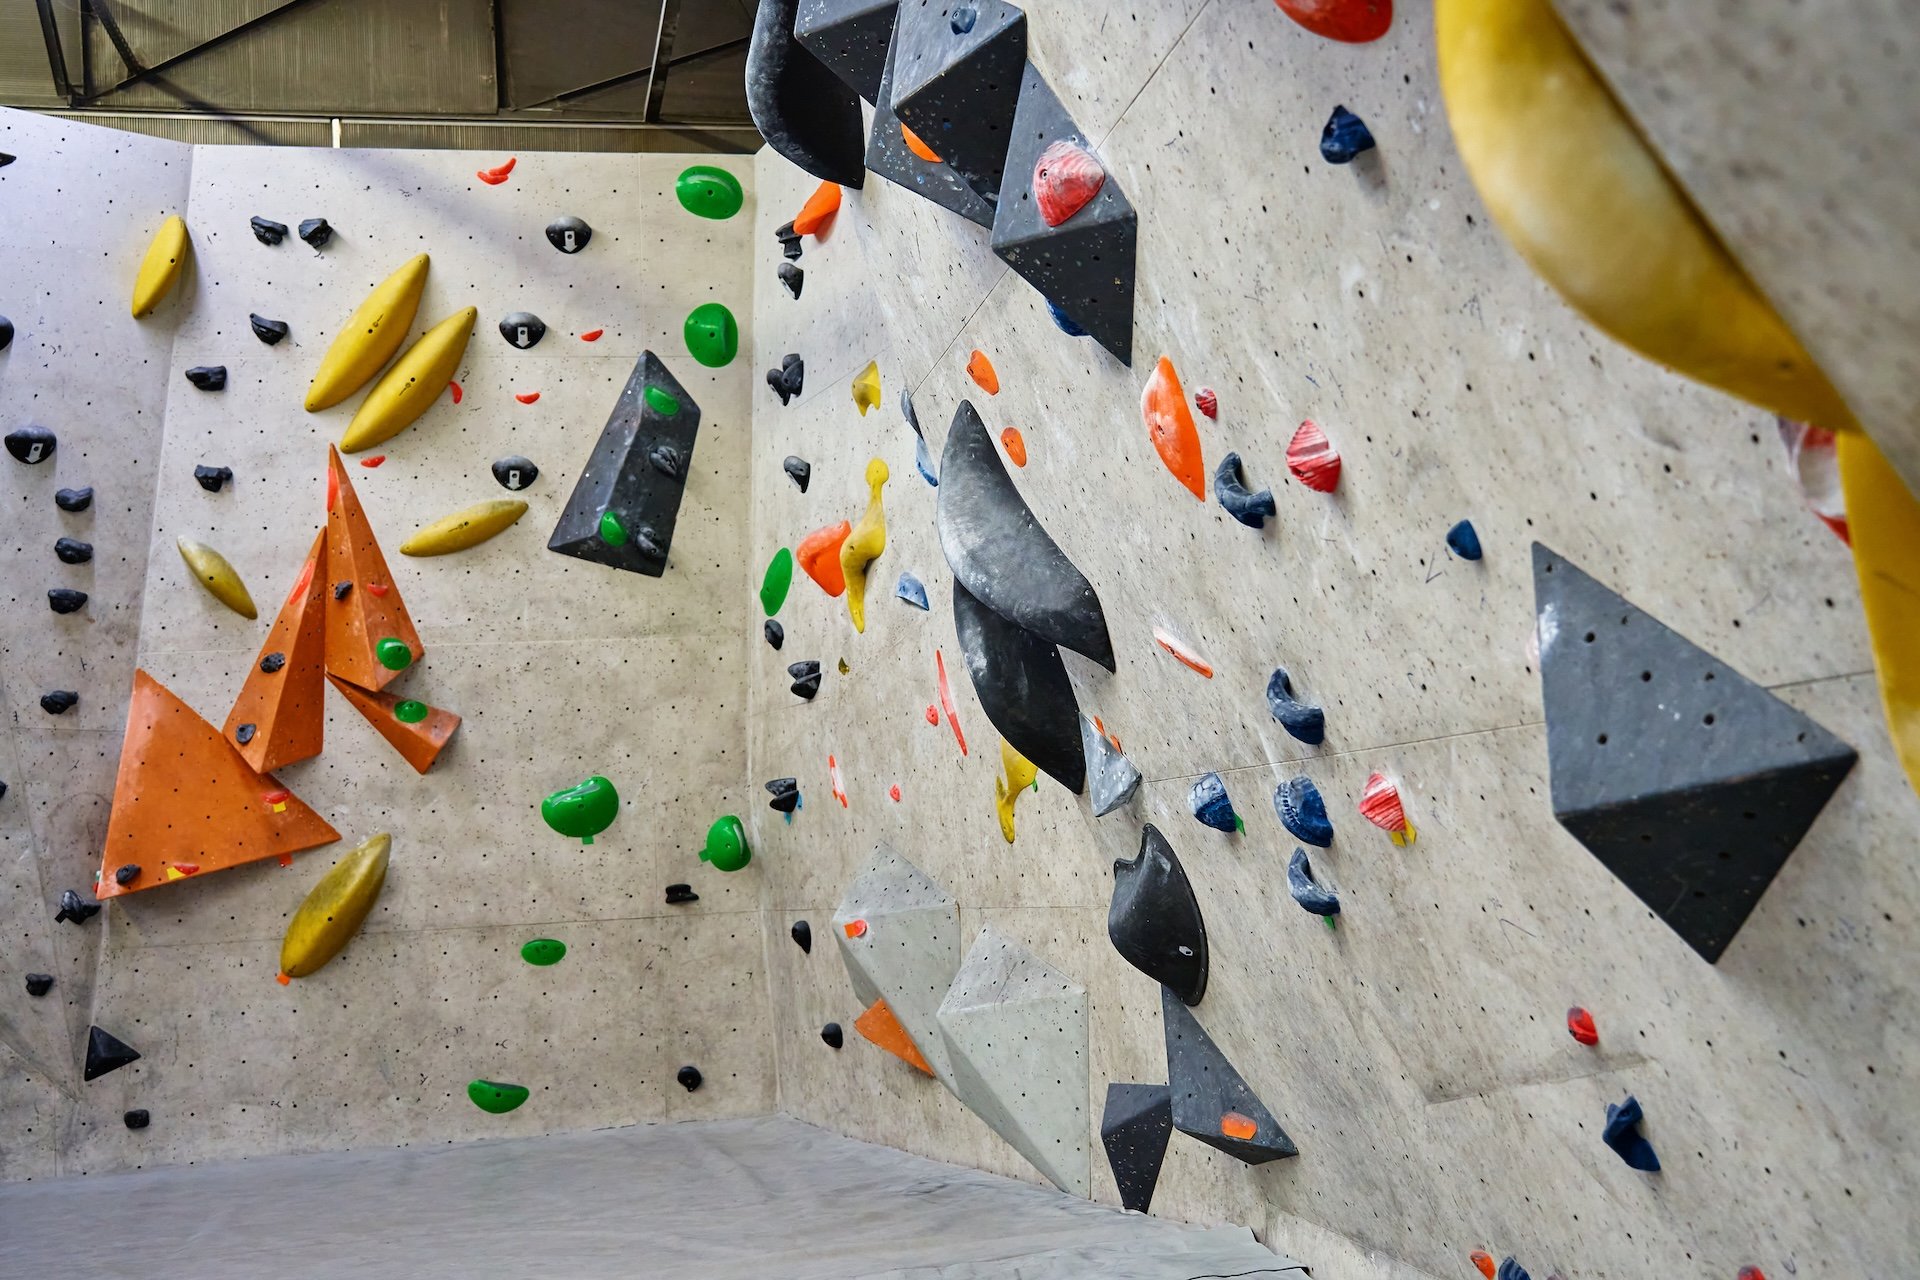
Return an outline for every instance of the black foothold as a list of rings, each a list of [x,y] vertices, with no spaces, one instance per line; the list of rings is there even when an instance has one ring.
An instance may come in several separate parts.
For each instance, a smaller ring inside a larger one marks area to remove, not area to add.
[[[317,251],[329,243],[333,235],[333,229],[325,218],[315,218],[302,221],[299,225],[299,237]]]
[[[268,654],[260,660],[259,669],[264,673],[272,674],[278,672],[285,666],[286,658],[285,653],[276,651]]]
[[[806,953],[810,954],[812,946],[812,935],[809,922],[803,919],[795,921],[790,929],[790,935],[795,943]]]
[[[564,253],[573,254],[585,248],[590,241],[593,233],[591,227],[582,219],[569,215],[557,219],[548,225],[545,231],[546,237],[555,248]]]
[[[697,1068],[691,1065],[681,1066],[676,1075],[676,1081],[689,1092],[697,1090],[703,1082],[703,1076]]]
[[[133,863],[120,865],[117,869],[114,876],[116,883],[122,886],[129,884],[139,877],[141,870],[140,865]]]
[[[770,647],[777,651],[782,648],[785,636],[783,626],[777,620],[767,619],[763,625],[763,636]]]
[[[1263,528],[1267,518],[1277,516],[1277,507],[1270,488],[1255,493],[1248,490],[1243,482],[1241,459],[1235,451],[1224,456],[1215,473],[1214,482],[1216,498],[1233,519],[1256,530]]]
[[[779,397],[783,406],[803,392],[805,368],[803,359],[796,353],[790,353],[783,357],[781,368],[767,371],[766,383]]]
[[[508,314],[499,323],[498,328],[503,338],[516,348],[528,349],[537,345],[545,335],[547,328],[539,317],[529,312],[520,311]]]
[[[39,700],[41,708],[50,715],[63,714],[79,703],[78,692],[66,690],[53,690],[41,696]]]
[[[1171,845],[1151,823],[1143,828],[1140,850],[1134,860],[1114,862],[1115,883],[1109,910],[1108,927],[1110,941],[1122,958],[1178,996],[1186,1005],[1198,1004],[1204,996],[1209,974],[1209,953],[1205,925],[1189,881]]]
[[[38,973],[27,973],[25,977],[25,987],[29,995],[37,998],[45,996],[51,989],[54,984],[54,975]]]
[[[89,1081],[139,1060],[141,1056],[137,1051],[97,1026],[90,1026],[83,1079]]]
[[[86,592],[68,588],[55,588],[48,591],[48,603],[55,614],[71,614],[85,607],[89,598]]]
[[[250,221],[251,228],[257,240],[266,245],[278,246],[288,234],[289,228],[284,224],[254,215]]]
[[[235,735],[236,740],[240,745],[245,746],[251,742],[257,731],[257,726],[252,723],[243,723],[236,728]]]
[[[352,590],[353,585],[350,580],[344,580],[334,584],[333,591],[333,598],[337,601],[342,601],[346,599]]]
[[[804,270],[784,260],[778,267],[778,274],[781,283],[795,300],[800,299],[804,285]]]
[[[51,430],[38,426],[27,426],[8,433],[4,438],[4,446],[9,454],[19,461],[31,465],[41,463],[54,454],[57,448],[57,438]]]
[[[93,548],[91,544],[77,539],[62,536],[55,542],[55,552],[58,559],[65,564],[80,564],[89,562],[93,556]]]
[[[1163,1023],[1173,1127],[1252,1166],[1299,1154],[1286,1132],[1173,991],[1162,988]],[[1244,1131],[1226,1132],[1221,1121],[1231,1114],[1255,1129],[1252,1137],[1242,1136]]]
[[[253,333],[263,343],[270,346],[276,345],[290,334],[289,325],[283,321],[268,319],[256,314],[250,314],[249,319]]]
[[[684,465],[678,450],[672,445],[664,442],[655,446],[648,454],[649,462],[657,472],[675,480],[684,480]]]
[[[491,469],[495,479],[501,486],[511,491],[519,491],[531,485],[539,474],[539,468],[531,460],[519,455],[510,455],[493,461]]]
[[[790,262],[801,258],[803,249],[801,238],[794,230],[792,220],[776,229],[775,235],[781,244],[784,258]]]
[[[665,894],[665,900],[667,904],[674,905],[690,903],[699,901],[699,895],[693,891],[690,885],[684,884],[671,884],[666,887]]]
[[[197,465],[194,470],[194,479],[206,491],[216,493],[221,491],[225,484],[233,479],[233,471],[227,467],[215,467],[203,465]]]
[[[822,1027],[821,1038],[831,1049],[840,1050],[844,1045],[844,1035],[841,1026],[836,1022],[829,1022]]]
[[[810,481],[811,467],[807,461],[795,455],[790,455],[783,461],[783,470],[803,494],[807,492]]]
[[[189,382],[199,390],[210,392],[220,391],[225,388],[227,380],[227,371],[225,366],[196,366],[186,370],[185,375]]]
[[[783,777],[764,783],[765,788],[773,796],[769,806],[774,812],[791,813],[798,807],[800,796],[796,777]]]
[[[77,489],[62,488],[55,493],[56,506],[61,510],[74,513],[83,512],[89,508],[93,499],[93,490],[90,486]]]
[[[3,168],[15,162],[16,156],[9,153],[0,152],[0,168]]]
[[[90,919],[101,910],[101,904],[96,901],[82,898],[75,889],[62,890],[59,908],[55,916],[55,922],[69,922],[79,925]]]
[[[817,660],[805,660],[788,665],[788,673],[792,679],[791,692],[805,700],[811,701],[820,689],[822,676],[820,664]]]
[[[1149,1210],[1172,1130],[1171,1093],[1166,1085],[1110,1082],[1101,1123],[1101,1137],[1124,1208],[1144,1214]]]
[[[0,314],[0,351],[7,349],[10,345],[14,336],[14,327],[11,320]],[[797,298],[797,289],[794,294]]]
[[[1375,140],[1363,120],[1342,105],[1337,105],[1325,125],[1320,140],[1320,151],[1324,159],[1333,164],[1342,165],[1349,163],[1359,155],[1375,147]]]
[[[150,1120],[150,1115],[147,1109],[130,1109],[123,1114],[123,1121],[128,1130],[140,1130],[148,1127]]]
[[[1266,694],[1271,714],[1291,736],[1309,745],[1320,745],[1325,741],[1325,720],[1322,708],[1299,700],[1294,694],[1289,676],[1284,668],[1276,668],[1269,681]]]

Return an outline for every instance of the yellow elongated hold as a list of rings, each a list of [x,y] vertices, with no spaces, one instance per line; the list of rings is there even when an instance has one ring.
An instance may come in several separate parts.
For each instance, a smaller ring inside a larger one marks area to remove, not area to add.
[[[343,453],[356,453],[392,438],[419,418],[446,389],[460,365],[477,317],[477,307],[467,307],[431,327],[381,377],[355,414],[338,446]]]
[[[228,560],[218,551],[200,542],[182,536],[177,539],[177,547],[183,560],[198,582],[217,600],[238,614],[250,620],[257,618],[257,609],[243,580]]]
[[[396,352],[410,330],[428,274],[429,256],[423,253],[411,258],[377,287],[344,324],[324,356],[307,395],[304,408],[309,412],[317,412],[341,403],[368,382]]]
[[[882,391],[880,373],[876,362],[871,361],[852,382],[851,389],[854,402],[864,417],[869,409],[881,407]]]
[[[876,457],[869,462],[865,473],[870,492],[869,506],[840,547],[840,565],[846,586],[845,597],[850,617],[857,632],[864,633],[864,607],[869,565],[884,552],[888,540],[881,490],[891,475],[885,462]]]
[[[1889,733],[1911,785],[1920,791],[1920,503],[1871,440],[1862,434],[1836,436],[1840,475],[1846,502],[1847,522]]]
[[[190,242],[188,227],[178,214],[166,219],[154,236],[138,271],[132,294],[131,311],[133,318],[138,319],[150,313],[170,292],[182,272]]]
[[[1015,843],[1015,805],[1018,797],[1037,781],[1039,771],[1036,766],[1002,739],[1001,744],[1001,757],[1004,776],[995,778],[995,805],[1002,836],[1009,845]]]
[[[1686,376],[1791,418],[1838,430],[1859,428],[1840,396],[1660,161],[1556,14],[1550,0],[1437,0],[1435,11],[1440,83],[1457,149],[1488,211],[1522,256],[1582,316],[1628,347]]]
[[[419,557],[443,555],[467,549],[486,541],[513,525],[528,509],[527,503],[519,500],[496,499],[484,501],[444,517],[418,530],[399,547],[403,555]]]
[[[382,891],[388,868],[392,837],[380,832],[344,855],[310,891],[285,930],[280,957],[280,980],[310,976],[334,958],[359,929]]]

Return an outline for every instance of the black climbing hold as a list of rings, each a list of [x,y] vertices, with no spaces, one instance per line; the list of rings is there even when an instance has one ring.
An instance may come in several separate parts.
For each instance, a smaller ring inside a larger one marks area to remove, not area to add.
[[[900,0],[801,0],[792,29],[796,40],[868,103],[877,103]]]
[[[569,215],[556,219],[545,228],[546,237],[555,248],[564,253],[573,254],[585,248],[592,238],[592,228],[583,220],[575,216]]]
[[[117,869],[114,876],[116,883],[123,886],[129,884],[139,877],[141,870],[139,864],[129,863],[121,866]]]
[[[66,690],[54,690],[42,695],[39,700],[41,708],[47,713],[53,715],[63,714],[78,704],[78,692]]]
[[[820,689],[822,676],[820,664],[817,660],[806,660],[789,664],[788,673],[792,679],[791,692],[805,700],[811,701]]]
[[[1553,810],[1563,826],[1706,960],[1716,961],[1853,765],[1856,752],[1813,720],[1668,628],[1539,543],[1533,545],[1534,579]]]
[[[194,470],[194,478],[201,488],[209,492],[218,493],[234,477],[231,469],[223,466],[219,467],[197,465]]]
[[[812,945],[812,935],[809,922],[805,920],[796,920],[790,928],[790,935],[795,943],[806,953],[810,954]]]
[[[1622,1104],[1608,1104],[1602,1137],[1604,1142],[1629,1166],[1643,1172],[1660,1172],[1660,1162],[1649,1141],[1639,1132],[1638,1127],[1644,1118],[1643,1109],[1635,1097],[1630,1094]]]
[[[14,337],[14,327],[11,321],[5,315],[0,315],[0,351],[3,351],[9,347]],[[795,297],[799,296],[795,285]]]
[[[54,984],[54,975],[39,973],[27,973],[25,977],[25,987],[29,995],[37,998],[45,996],[51,989]]]
[[[1108,926],[1109,939],[1121,957],[1192,1006],[1204,998],[1209,972],[1209,951],[1205,926],[1189,880],[1172,847],[1155,826],[1144,825],[1139,852],[1133,860],[1114,862],[1115,883],[1109,909]]]
[[[85,607],[89,598],[86,592],[68,588],[53,588],[47,592],[49,606],[55,614],[71,614]]]
[[[1010,622],[974,597],[956,576],[953,587],[954,625],[966,668],[983,710],[1004,739],[1031,762],[1077,795],[1084,789],[1086,764],[1080,740],[1078,701],[1058,649],[1050,640]]]
[[[90,486],[77,489],[63,488],[58,490],[55,495],[56,506],[65,511],[75,513],[86,511],[91,505],[93,498],[93,490]]]
[[[993,225],[992,246],[996,254],[1124,365],[1131,365],[1137,214],[1110,172],[1096,195],[1059,227],[1047,225],[1034,190],[1035,169],[1048,145],[1060,141],[1089,145],[1038,71],[1027,65],[1006,160],[1006,178]]]
[[[1498,1267],[1494,1280],[1531,1280],[1530,1274],[1520,1265],[1514,1257],[1508,1256],[1502,1260]]]
[[[671,884],[666,887],[665,894],[665,900],[667,904],[674,905],[691,903],[699,900],[698,894],[693,891],[690,885],[684,884]]]
[[[785,636],[783,626],[777,620],[767,619],[763,624],[763,636],[770,647],[777,651],[782,648]]]
[[[987,0],[972,7],[977,19],[968,31],[956,32],[946,5],[904,4],[897,19],[890,89],[892,111],[921,138],[990,206],[1001,198],[1003,165],[1010,163],[1008,140],[1014,125],[1027,49],[1027,21],[1023,10],[1003,0]]]
[[[790,455],[783,461],[783,470],[803,494],[807,491],[810,480],[811,468],[808,462],[798,456]]]
[[[137,1051],[97,1026],[90,1026],[83,1079],[89,1081],[139,1060],[141,1056]]]
[[[1320,707],[1300,701],[1294,694],[1289,675],[1284,668],[1276,668],[1268,683],[1266,695],[1272,715],[1292,737],[1309,745],[1320,745],[1325,741],[1325,713]]]
[[[329,243],[333,235],[333,229],[325,218],[315,218],[302,221],[299,225],[298,236],[317,251]]]
[[[671,444],[661,443],[648,452],[649,463],[659,473],[677,481],[684,480],[683,462],[677,450]]]
[[[511,455],[496,460],[491,464],[492,475],[501,486],[511,491],[519,491],[531,485],[539,474],[539,469],[531,460],[519,455]]]
[[[1340,165],[1349,163],[1362,153],[1374,148],[1376,142],[1363,120],[1342,105],[1337,105],[1323,128],[1319,146],[1321,155],[1330,163]]]
[[[82,898],[75,889],[62,890],[55,918],[55,922],[69,922],[79,925],[90,919],[101,910],[101,904],[96,901]]]
[[[1453,554],[1464,560],[1477,561],[1483,558],[1483,550],[1476,531],[1470,520],[1461,520],[1449,530],[1446,536],[1446,542]]]
[[[1303,909],[1316,915],[1329,918],[1340,914],[1341,907],[1338,895],[1315,882],[1309,857],[1303,848],[1296,847],[1290,859],[1288,869],[1288,887],[1291,896]]]
[[[3,168],[15,161],[17,157],[12,154],[0,152],[0,168]]]
[[[1162,988],[1162,1005],[1173,1127],[1250,1165],[1298,1155],[1296,1148],[1282,1127],[1173,991]],[[1250,1125],[1254,1136],[1241,1136]]]
[[[801,297],[804,286],[804,270],[784,260],[778,267],[779,280],[795,301]]]
[[[343,580],[334,584],[333,589],[333,598],[337,601],[345,600],[352,590],[353,585],[350,580]]]
[[[528,349],[538,344],[546,334],[546,327],[539,317],[529,312],[519,311],[507,314],[499,323],[498,328],[503,338],[516,348]]]
[[[0,781],[0,799],[3,799],[7,793],[8,787],[4,781]]]
[[[1110,1082],[1101,1122],[1101,1137],[1124,1208],[1146,1214],[1150,1206],[1172,1130],[1170,1087],[1164,1085]]]
[[[57,448],[57,438],[51,430],[37,426],[27,426],[8,433],[4,438],[4,445],[8,453],[20,462],[31,465],[40,463],[53,455]]]
[[[150,1113],[145,1109],[131,1109],[123,1113],[123,1121],[126,1127],[131,1130],[140,1130],[148,1127],[150,1120]]]
[[[964,4],[954,7],[950,20],[950,29],[956,35],[965,35],[972,32],[978,20],[978,12],[974,5]]]
[[[804,360],[796,353],[790,353],[783,358],[781,368],[767,371],[766,382],[779,397],[783,406],[802,393],[804,382]]]
[[[1277,516],[1277,507],[1270,488],[1255,493],[1248,491],[1242,480],[1242,462],[1237,452],[1228,452],[1215,471],[1214,486],[1217,500],[1236,521],[1255,529],[1263,529],[1266,519]]]
[[[1212,829],[1231,834],[1239,830],[1239,823],[1224,783],[1217,773],[1208,773],[1195,782],[1189,792],[1189,808],[1195,819]]]
[[[691,1065],[681,1066],[676,1075],[676,1081],[689,1092],[696,1090],[701,1086],[703,1079],[701,1072],[695,1067]]]
[[[1285,829],[1297,839],[1320,848],[1331,847],[1334,833],[1323,798],[1314,783],[1303,774],[1289,779],[1277,787],[1273,799],[1275,811]]]
[[[769,807],[776,812],[787,813],[794,812],[798,805],[800,798],[797,781],[795,777],[783,777],[764,783],[765,788],[772,796]]]
[[[227,371],[225,366],[197,366],[186,369],[185,374],[188,381],[199,390],[211,392],[224,390],[227,380]]]
[[[236,741],[243,746],[249,744],[257,732],[257,726],[252,723],[244,723],[236,727],[235,734]]]
[[[798,259],[802,254],[801,236],[794,230],[794,224],[791,220],[775,230],[776,238],[780,241],[784,258],[790,261]]]
[[[284,224],[254,215],[250,221],[251,228],[257,240],[269,246],[277,246],[283,241],[289,231],[288,227]]]
[[[549,540],[548,550],[603,565],[656,577],[664,575],[685,485],[663,480],[648,458],[662,444],[674,449],[684,472],[690,471],[701,415],[698,404],[650,350],[638,359]],[[602,517],[613,512],[630,536],[617,546],[602,538]],[[657,408],[650,392],[662,392],[679,407],[670,415]]]
[[[290,329],[287,322],[265,318],[257,314],[250,314],[249,319],[253,334],[263,343],[270,346],[276,345],[289,335]]]
[[[284,653],[276,651],[268,654],[259,661],[259,669],[264,673],[272,674],[278,672],[285,666],[286,658]]]
[[[838,1050],[842,1048],[844,1043],[844,1037],[842,1027],[836,1022],[829,1022],[824,1025],[821,1032],[821,1039],[831,1048]]]
[[[856,189],[863,185],[862,113],[858,95],[794,37],[799,0],[760,0],[748,51],[745,80],[750,115],[770,148],[816,178]]]
[[[90,562],[93,556],[92,544],[69,537],[62,536],[56,540],[55,551],[57,558],[62,562],[68,564],[80,564]]]

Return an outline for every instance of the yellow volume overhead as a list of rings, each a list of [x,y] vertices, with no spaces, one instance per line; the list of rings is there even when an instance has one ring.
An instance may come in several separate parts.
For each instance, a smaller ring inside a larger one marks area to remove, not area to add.
[[[1686,376],[1791,418],[1838,430],[1858,430],[1843,400],[1662,164],[1546,0],[1437,0],[1435,12],[1440,83],[1457,149],[1488,211],[1523,257],[1575,310],[1615,339]]]
[[[181,274],[189,245],[188,227],[178,214],[166,219],[153,238],[137,274],[132,295],[131,313],[137,320],[152,311],[169,293]]]
[[[329,347],[310,386],[305,405],[309,413],[335,406],[365,385],[389,360],[409,333],[425,284],[429,267],[429,255],[422,253],[407,261],[373,291],[348,320]]]
[[[1837,436],[1840,474],[1846,501],[1847,524],[1889,732],[1911,785],[1920,791],[1920,503],[1869,438],[1862,434]]]
[[[354,415],[338,448],[349,454],[372,447],[398,434],[421,416],[447,388],[463,357],[477,316],[477,307],[467,307],[431,327],[382,376]]]
[[[285,978],[305,977],[317,971],[339,953],[363,923],[383,888],[388,866],[392,837],[380,832],[346,854],[310,891],[287,927],[281,948],[280,973]]]
[[[466,549],[486,541],[514,524],[528,509],[525,501],[498,499],[485,501],[445,517],[421,529],[399,547],[401,554],[418,557],[443,555]]]

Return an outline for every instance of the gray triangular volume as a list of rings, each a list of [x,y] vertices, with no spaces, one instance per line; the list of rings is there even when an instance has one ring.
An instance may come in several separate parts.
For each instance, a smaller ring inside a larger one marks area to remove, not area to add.
[[[800,0],[794,26],[794,38],[868,103],[877,103],[900,0]]]
[[[866,1007],[883,998],[937,1078],[952,1087],[952,1071],[934,1017],[962,961],[962,937],[957,903],[949,892],[883,842],[847,888],[832,919],[833,932],[858,1001]]]
[[[700,421],[700,407],[650,350],[639,358],[598,440],[548,544],[549,550],[608,566],[658,577],[664,573]],[[602,517],[610,512],[616,517],[625,538],[609,542],[602,529]]]
[[[1124,1208],[1143,1213],[1148,1212],[1164,1158],[1172,1127],[1169,1086],[1163,1085],[1110,1082],[1101,1125],[1101,1137]]]
[[[1566,829],[1706,960],[1717,960],[1857,758],[1853,749],[1797,710],[1645,613],[1546,547],[1533,544],[1537,621],[1554,814]]]
[[[97,1026],[90,1026],[83,1077],[88,1082],[140,1059],[142,1055],[114,1036]]]
[[[900,44],[896,39],[889,50],[885,70],[875,105],[865,159],[867,167],[882,178],[908,189],[982,227],[991,229],[994,221],[994,206],[981,197],[954,169],[942,161],[927,161],[914,154],[907,144],[891,102],[894,67]]]
[[[1026,57],[1027,27],[1025,12],[1003,0],[974,0],[966,5],[922,3],[902,4],[895,30],[896,57],[892,93],[893,110],[988,203],[997,202]]]
[[[799,0],[760,0],[748,52],[745,76],[749,113],[771,149],[816,178],[855,188],[863,186],[863,118],[857,94],[793,37]]]
[[[1064,140],[1092,150],[1040,73],[1029,64],[1025,71],[993,232],[995,254],[1125,365],[1131,366],[1134,305],[1137,215],[1110,171],[1096,196],[1058,227],[1049,227],[1032,192],[1036,165],[1049,145]]]
[[[1297,1150],[1282,1127],[1174,993],[1162,987],[1162,1006],[1173,1123],[1176,1129],[1251,1165],[1297,1155]]]

